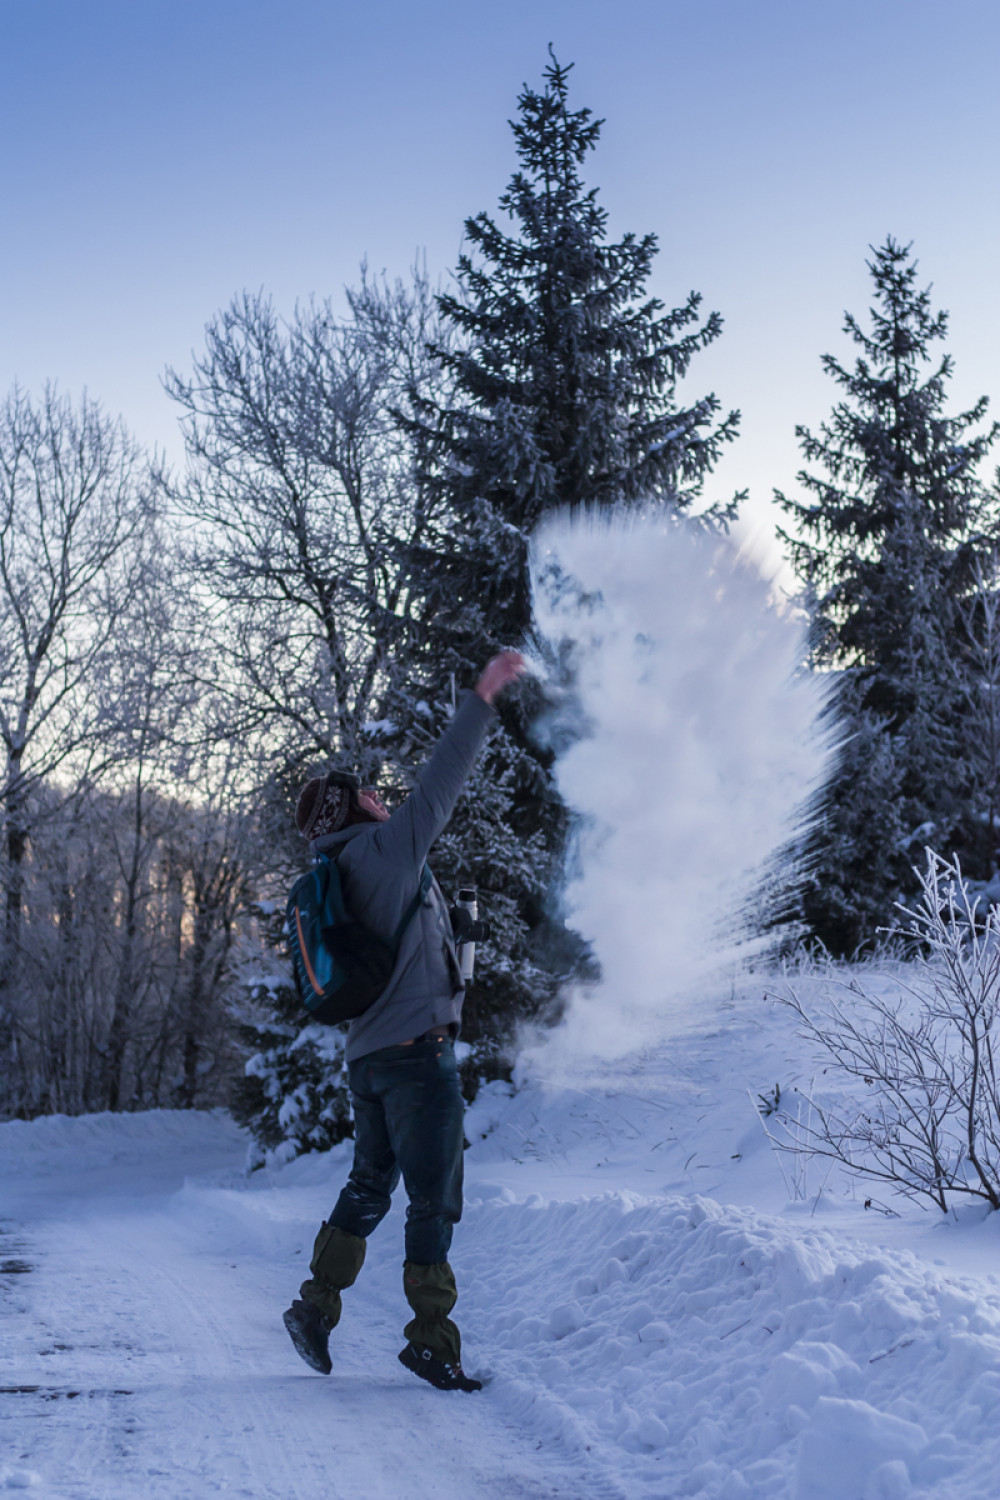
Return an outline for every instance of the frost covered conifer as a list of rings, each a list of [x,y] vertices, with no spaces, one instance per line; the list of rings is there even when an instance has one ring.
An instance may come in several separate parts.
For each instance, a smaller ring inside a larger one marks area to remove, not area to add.
[[[806,461],[821,471],[799,473],[803,499],[775,496],[793,524],[782,536],[813,605],[813,664],[839,673],[832,709],[843,742],[838,762],[824,795],[823,817],[812,840],[812,870],[804,891],[804,915],[812,931],[835,953],[850,953],[892,918],[894,900],[914,890],[913,866],[928,841],[941,851],[966,853],[972,840],[973,792],[964,746],[964,712],[960,670],[963,601],[973,585],[978,559],[988,552],[997,517],[977,472],[999,428],[974,434],[987,408],[986,398],[953,417],[943,409],[953,362],[947,354],[933,365],[933,346],[947,334],[947,314],[932,312],[929,291],[916,289],[917,266],[909,249],[889,238],[868,264],[876,289],[869,330],[848,313],[844,329],[861,351],[852,369],[827,354],[822,363],[844,394],[818,432],[796,429]]]
[[[232,1115],[254,1137],[249,1156],[250,1168],[286,1161],[311,1151],[325,1151],[353,1133],[344,1061],[345,1033],[339,1028],[302,1023],[303,1011],[288,964],[278,960],[273,951],[280,941],[277,914],[265,924],[272,947],[260,963],[249,965],[244,983],[245,997],[237,1011],[237,1035],[249,1054],[243,1078],[235,1085],[231,1106]]]
[[[530,537],[543,517],[560,507],[622,508],[644,501],[689,506],[722,448],[736,433],[738,413],[720,418],[714,394],[682,407],[675,390],[695,354],[719,336],[722,319],[714,312],[703,317],[697,292],[670,312],[645,290],[658,243],[653,235],[608,241],[606,213],[581,177],[581,167],[598,140],[602,122],[568,105],[568,73],[552,55],[541,92],[524,86],[513,131],[520,165],[499,203],[510,231],[484,212],[466,222],[469,251],[458,260],[456,294],[439,297],[439,309],[454,341],[435,350],[447,379],[447,400],[415,393],[406,426],[414,439],[426,527],[411,555],[415,611],[410,643],[412,693],[429,708],[428,726],[439,727],[450,710],[451,682],[470,683],[492,652],[530,638],[532,616],[528,554]],[[552,917],[568,819],[550,781],[551,752],[533,739],[530,726],[543,705],[538,690],[525,682],[500,705],[501,727],[478,778],[451,825],[446,845],[454,870],[476,871],[488,894],[499,939],[487,950],[468,1006],[474,1022],[499,1038],[517,1018],[543,1012],[560,975],[580,961],[580,947]]]

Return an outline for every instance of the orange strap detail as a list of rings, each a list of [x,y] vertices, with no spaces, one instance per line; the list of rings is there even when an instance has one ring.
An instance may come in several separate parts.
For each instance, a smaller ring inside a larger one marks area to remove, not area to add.
[[[311,966],[301,924],[301,918],[299,909],[296,905],[295,912],[300,950],[310,983],[315,992],[320,995],[324,995],[324,988],[319,982]]]

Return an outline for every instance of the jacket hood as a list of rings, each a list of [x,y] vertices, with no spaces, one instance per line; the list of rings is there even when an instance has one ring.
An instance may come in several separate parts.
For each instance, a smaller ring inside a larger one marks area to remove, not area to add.
[[[311,841],[309,848],[312,855],[323,854],[339,848],[354,838],[373,832],[378,828],[384,825],[373,821],[369,823],[359,823],[350,825],[333,833],[324,835],[317,839]]]

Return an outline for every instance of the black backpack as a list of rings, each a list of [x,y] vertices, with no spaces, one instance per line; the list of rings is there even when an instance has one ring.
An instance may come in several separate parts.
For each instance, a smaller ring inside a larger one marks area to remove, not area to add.
[[[383,993],[394,968],[403,934],[422,902],[433,878],[425,863],[415,897],[405,911],[391,942],[386,942],[348,915],[337,860],[321,854],[312,869],[294,881],[286,907],[286,934],[298,992],[311,1019],[330,1026],[354,1019],[367,1011]]]

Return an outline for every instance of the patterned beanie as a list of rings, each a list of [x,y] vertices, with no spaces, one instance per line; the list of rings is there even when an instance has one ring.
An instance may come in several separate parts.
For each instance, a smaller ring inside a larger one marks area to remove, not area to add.
[[[297,826],[302,837],[309,841],[340,830],[344,827],[354,802],[354,793],[360,785],[358,778],[348,773],[333,773],[313,778],[303,787],[297,802],[295,816]]]

